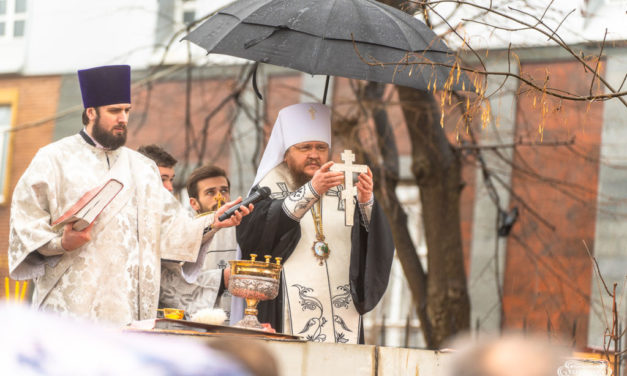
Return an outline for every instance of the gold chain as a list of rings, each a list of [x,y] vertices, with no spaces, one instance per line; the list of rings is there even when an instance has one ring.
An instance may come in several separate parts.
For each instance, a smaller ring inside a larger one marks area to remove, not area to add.
[[[313,207],[311,208],[312,216],[314,220],[316,232],[316,236],[319,241],[323,241],[325,238],[323,234],[323,229],[321,207],[321,199],[315,203]],[[315,207],[317,206],[318,208],[318,213],[316,213]]]
[[[324,265],[324,261],[329,257],[330,251],[328,245],[324,240],[322,220],[321,202],[322,198],[313,205],[311,209],[312,215],[314,221],[316,232],[316,236],[317,240],[313,242],[312,250],[316,259],[318,259],[318,263],[320,266]],[[317,214],[315,208],[317,205]]]

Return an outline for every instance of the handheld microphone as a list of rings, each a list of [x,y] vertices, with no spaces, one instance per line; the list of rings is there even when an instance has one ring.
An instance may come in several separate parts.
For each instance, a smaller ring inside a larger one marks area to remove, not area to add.
[[[246,207],[250,204],[254,204],[266,198],[271,194],[271,190],[267,187],[262,187],[246,198],[238,204],[230,208],[221,215],[218,219],[219,221],[223,221],[229,218],[242,206],[246,206]]]

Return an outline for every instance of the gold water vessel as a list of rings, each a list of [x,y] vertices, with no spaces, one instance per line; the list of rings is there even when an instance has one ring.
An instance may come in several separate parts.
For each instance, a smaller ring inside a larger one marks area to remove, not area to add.
[[[276,257],[275,262],[271,262],[272,257],[268,255],[264,256],[265,261],[256,261],[257,255],[251,253],[251,260],[239,260],[229,261],[231,274],[229,278],[229,292],[233,295],[246,299],[246,308],[244,312],[245,316],[234,326],[252,329],[264,329],[257,317],[258,312],[257,307],[259,301],[275,299],[277,297],[279,290],[280,273],[282,268],[281,262],[282,258]]]

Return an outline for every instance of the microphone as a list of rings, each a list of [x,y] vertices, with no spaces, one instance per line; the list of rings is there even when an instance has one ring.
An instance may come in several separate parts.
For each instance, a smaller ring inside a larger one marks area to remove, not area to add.
[[[262,187],[253,193],[238,204],[230,208],[226,211],[219,217],[219,221],[223,221],[229,218],[242,206],[246,206],[246,207],[250,204],[254,204],[266,198],[271,194],[271,190],[267,187]]]

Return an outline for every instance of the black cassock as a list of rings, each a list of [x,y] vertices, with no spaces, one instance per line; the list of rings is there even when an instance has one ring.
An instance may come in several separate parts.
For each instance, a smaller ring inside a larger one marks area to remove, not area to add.
[[[351,234],[351,248],[349,278],[352,298],[358,313],[362,315],[373,309],[382,297],[387,287],[394,251],[394,246],[389,224],[381,208],[375,200],[368,232],[363,225],[363,219],[357,207],[354,213],[354,223]],[[255,204],[253,212],[244,218],[236,230],[237,240],[242,252],[242,259],[250,259],[250,253],[282,257],[284,262],[290,257],[301,237],[300,224],[286,215],[282,207],[284,199],[268,199]],[[258,306],[258,318],[260,322],[268,322],[279,332],[283,332],[283,293],[273,300],[260,302]],[[362,334],[359,342],[363,341]],[[283,291],[282,285],[279,291]]]

